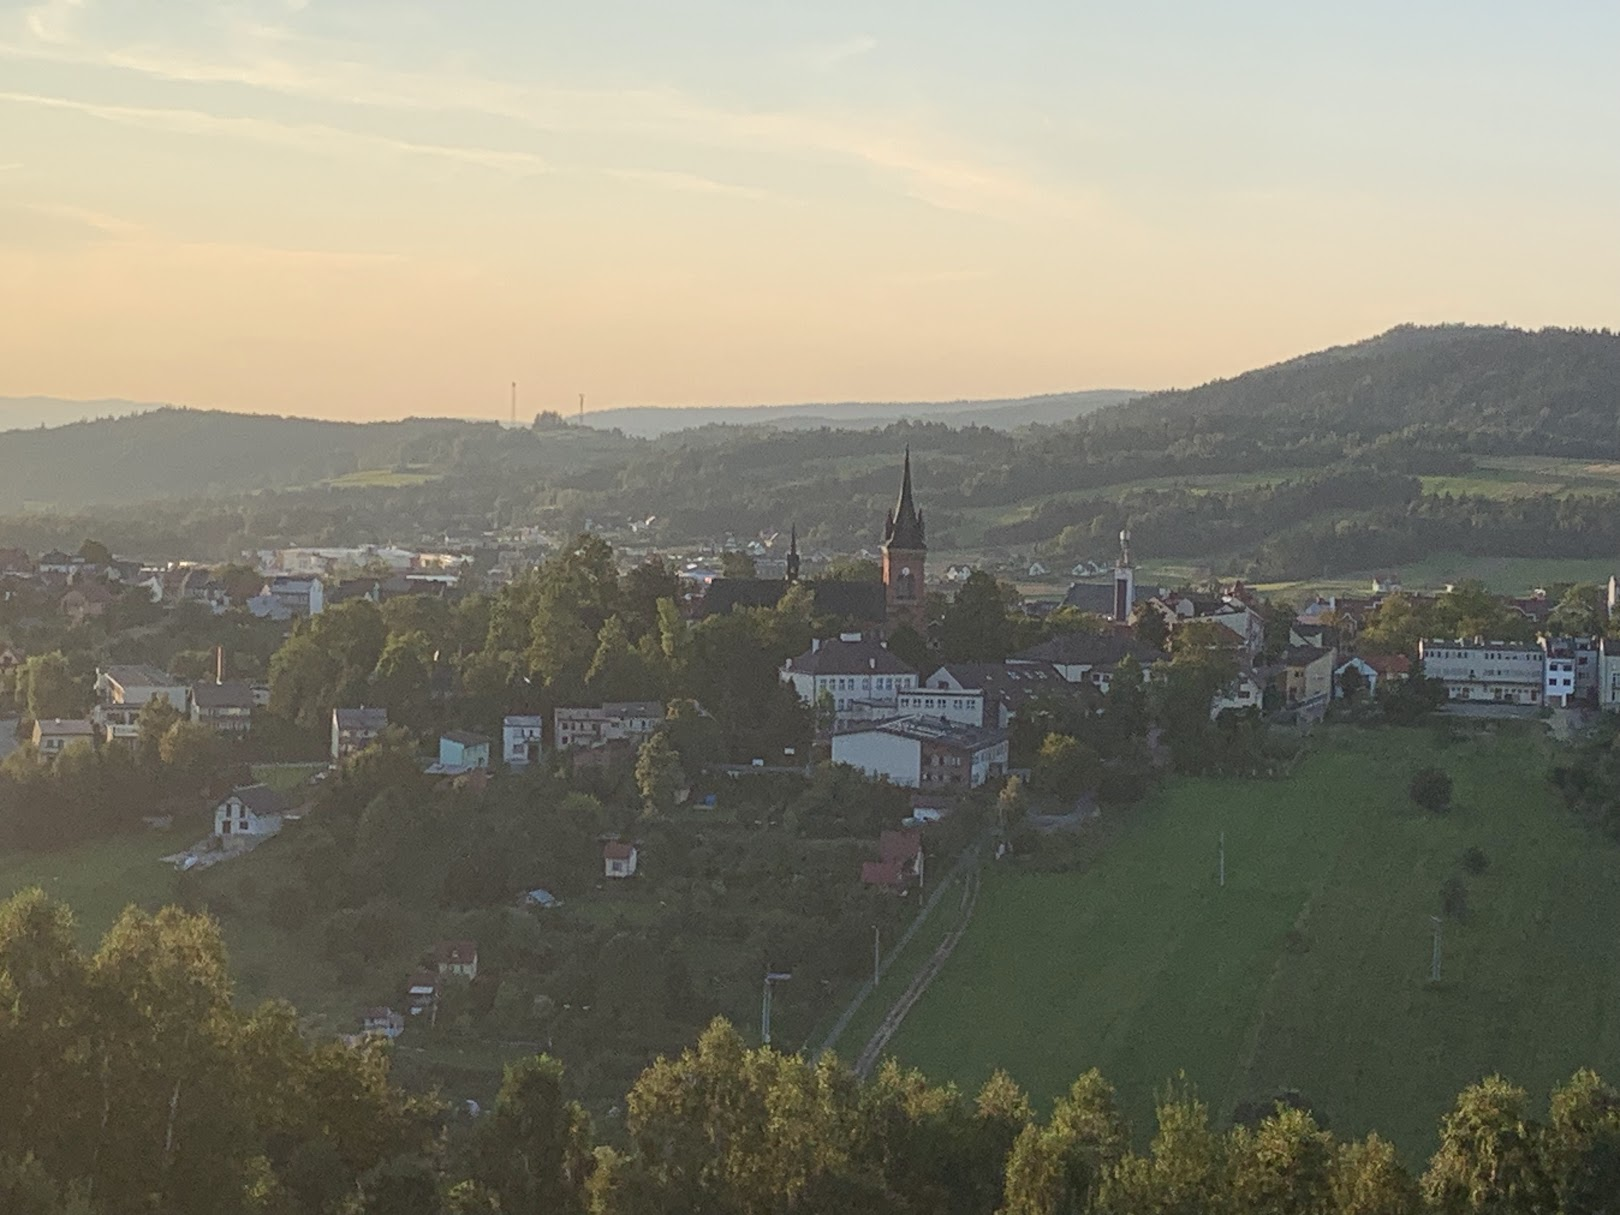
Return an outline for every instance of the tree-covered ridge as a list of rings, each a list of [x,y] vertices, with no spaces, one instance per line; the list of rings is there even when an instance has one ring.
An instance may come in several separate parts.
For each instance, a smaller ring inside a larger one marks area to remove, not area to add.
[[[1526,1093],[1493,1076],[1464,1091],[1442,1122],[1436,1153],[1417,1173],[1379,1136],[1342,1142],[1292,1093],[1223,1127],[1184,1082],[1166,1086],[1153,1131],[1127,1126],[1104,1077],[1083,1074],[1049,1112],[1036,1110],[1008,1076],[998,1072],[972,1097],[890,1063],[865,1082],[837,1062],[752,1047],[720,1020],[677,1056],[660,1058],[639,1077],[610,1125],[594,1129],[556,1063],[542,1056],[511,1065],[493,1110],[470,1120],[427,1098],[407,1097],[390,1078],[386,1047],[305,1042],[285,1004],[245,1012],[232,1007],[219,936],[209,921],[170,908],[153,917],[129,911],[91,956],[75,947],[69,913],[34,890],[0,905],[0,1060],[8,1106],[0,1127],[0,1206],[10,1215],[634,1215],[656,1212],[807,1215],[829,1212],[971,1215],[1415,1215],[1600,1215],[1620,1192],[1620,1093],[1587,1070],[1552,1092],[1544,1118],[1533,1114]]]
[[[874,431],[712,425],[647,441],[545,419],[529,429],[431,419],[364,426],[169,410],[54,430],[0,435],[0,510],[8,542],[37,549],[97,534],[123,553],[233,558],[246,549],[305,543],[430,543],[520,524],[568,535],[590,525],[662,548],[797,527],[804,547],[839,553],[873,546],[894,490],[899,451],[911,447],[934,551],[1019,549],[1065,559],[1111,559],[1121,519],[1131,518],[1142,553],[1195,558],[1250,577],[1294,578],[1402,562],[1439,550],[1506,555],[1594,556],[1613,552],[1618,480],[1610,473],[1574,476],[1572,486],[1491,498],[1470,479],[1483,459],[1620,461],[1620,339],[1608,333],[1448,327],[1404,330],[1194,389],[1153,395],[1064,424],[1014,432],[905,420]],[[143,503],[141,511],[70,513],[93,503]],[[49,514],[19,515],[32,502],[55,507]],[[1424,481],[1450,477],[1464,492]]]

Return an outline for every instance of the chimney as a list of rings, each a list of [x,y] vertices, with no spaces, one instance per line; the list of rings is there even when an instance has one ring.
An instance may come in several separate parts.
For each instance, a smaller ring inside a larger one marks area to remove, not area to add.
[[[223,646],[216,647],[216,685],[223,684],[224,664],[224,659]]]

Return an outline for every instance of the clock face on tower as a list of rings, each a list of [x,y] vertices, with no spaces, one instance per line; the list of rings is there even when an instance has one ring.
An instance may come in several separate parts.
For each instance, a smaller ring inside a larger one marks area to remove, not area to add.
[[[902,576],[910,577],[911,572],[910,567],[902,567],[900,572]]]

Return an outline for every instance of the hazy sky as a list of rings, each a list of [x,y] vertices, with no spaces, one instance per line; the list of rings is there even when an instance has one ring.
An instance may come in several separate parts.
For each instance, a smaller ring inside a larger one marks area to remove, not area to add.
[[[0,395],[110,396],[335,416],[505,415],[509,381],[521,381],[521,408],[649,404],[941,398],[1193,383],[1412,320],[1620,326],[1620,5],[1604,0],[1362,2],[942,0],[0,0]]]

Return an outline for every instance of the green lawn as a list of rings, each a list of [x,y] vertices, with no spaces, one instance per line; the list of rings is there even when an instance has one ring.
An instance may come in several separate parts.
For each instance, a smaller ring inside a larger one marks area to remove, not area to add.
[[[325,484],[333,488],[396,488],[416,486],[433,482],[442,479],[443,474],[431,471],[425,466],[412,466],[408,469],[376,469],[359,471],[328,480]]]
[[[254,779],[271,787],[284,794],[294,795],[313,791],[309,783],[310,777],[329,768],[325,762],[307,763],[281,763],[252,765],[252,774]]]
[[[936,1077],[975,1086],[1001,1065],[1044,1103],[1093,1065],[1114,1082],[1139,1131],[1149,1127],[1154,1090],[1182,1069],[1218,1111],[1287,1086],[1301,1089],[1342,1133],[1385,1132],[1413,1159],[1431,1148],[1436,1121],[1461,1086],[1499,1069],[1538,1096],[1582,1064],[1620,1076],[1620,1021],[1607,1013],[1620,995],[1620,852],[1569,821],[1544,782],[1548,743],[1503,733],[1442,747],[1424,730],[1362,732],[1336,729],[1286,782],[1178,779],[1120,828],[1120,836],[1089,873],[1028,876],[992,869],[971,928],[950,963],[895,1039],[895,1054]],[[1468,845],[1479,844],[1492,861],[1484,876],[1469,878],[1471,917],[1446,924],[1444,983],[1429,986],[1430,924],[1441,886]],[[1456,777],[1458,809],[1441,819],[1415,813],[1404,792],[1412,769],[1436,761]],[[1216,887],[1216,840],[1226,831],[1228,886]]]
[[[34,885],[73,908],[82,945],[93,947],[127,905],[132,903],[152,911],[174,900],[176,875],[171,867],[159,863],[160,857],[179,850],[200,837],[204,829],[194,822],[188,830],[131,833],[94,841],[66,850],[47,853],[18,853],[0,856],[0,899]]]

